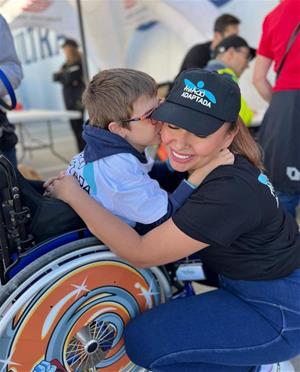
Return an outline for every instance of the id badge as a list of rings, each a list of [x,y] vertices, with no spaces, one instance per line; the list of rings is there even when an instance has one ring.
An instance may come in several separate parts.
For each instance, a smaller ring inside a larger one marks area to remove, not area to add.
[[[202,263],[198,262],[199,263],[191,263],[183,264],[179,265],[179,266],[176,271],[176,276],[178,280],[183,281],[203,280],[207,279],[206,278],[203,268]]]

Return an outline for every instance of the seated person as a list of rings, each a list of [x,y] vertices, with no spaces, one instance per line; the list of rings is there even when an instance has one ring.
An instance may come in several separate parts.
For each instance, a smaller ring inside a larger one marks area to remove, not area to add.
[[[251,48],[245,40],[239,36],[235,35],[231,35],[220,42],[214,49],[214,58],[206,64],[205,70],[212,71],[217,71],[218,73],[227,75],[233,79],[237,84],[239,78],[248,66],[249,62],[255,57],[255,49]],[[254,113],[247,104],[246,100],[241,95],[241,108],[239,114],[246,126],[250,127],[252,118]]]

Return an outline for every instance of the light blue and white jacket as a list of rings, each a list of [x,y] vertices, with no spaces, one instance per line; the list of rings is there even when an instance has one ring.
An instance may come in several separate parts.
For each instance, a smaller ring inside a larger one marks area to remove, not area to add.
[[[151,224],[155,227],[170,217],[183,203],[194,190],[192,186],[183,180],[171,195],[162,189],[157,181],[151,178],[149,174],[155,162],[149,155],[147,149],[144,153],[140,153],[123,138],[106,130],[88,124],[84,125],[83,135],[86,145],[85,150],[74,157],[67,168],[67,174],[75,176],[83,189],[87,191],[94,199],[114,214],[133,227],[138,223],[145,225]]]

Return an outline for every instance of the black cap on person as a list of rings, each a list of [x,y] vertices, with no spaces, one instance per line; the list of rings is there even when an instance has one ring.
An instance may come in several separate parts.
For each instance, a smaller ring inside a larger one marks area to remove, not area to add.
[[[236,122],[239,114],[241,101],[240,90],[238,86],[230,77],[213,72],[197,69],[191,69],[182,72],[176,79],[172,89],[166,99],[152,114],[153,119],[173,124],[188,131],[200,136],[207,136],[217,131],[226,121],[231,123]]]
[[[232,35],[225,38],[215,47],[213,51],[213,55],[214,57],[221,53],[223,53],[227,50],[232,47],[235,48],[245,47],[249,49],[249,60],[252,60],[256,55],[256,49],[250,47],[246,40],[241,37],[237,35]]]

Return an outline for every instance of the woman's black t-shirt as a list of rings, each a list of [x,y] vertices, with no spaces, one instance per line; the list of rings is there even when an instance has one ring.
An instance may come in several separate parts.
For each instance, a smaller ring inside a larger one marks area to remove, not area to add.
[[[279,206],[273,186],[265,175],[241,156],[237,156],[234,165],[219,167],[209,174],[200,186],[173,217],[174,224],[188,236],[210,245],[199,251],[199,255],[203,262],[213,271],[234,279],[259,280],[280,278],[286,276],[300,266],[300,238],[296,221]]]

